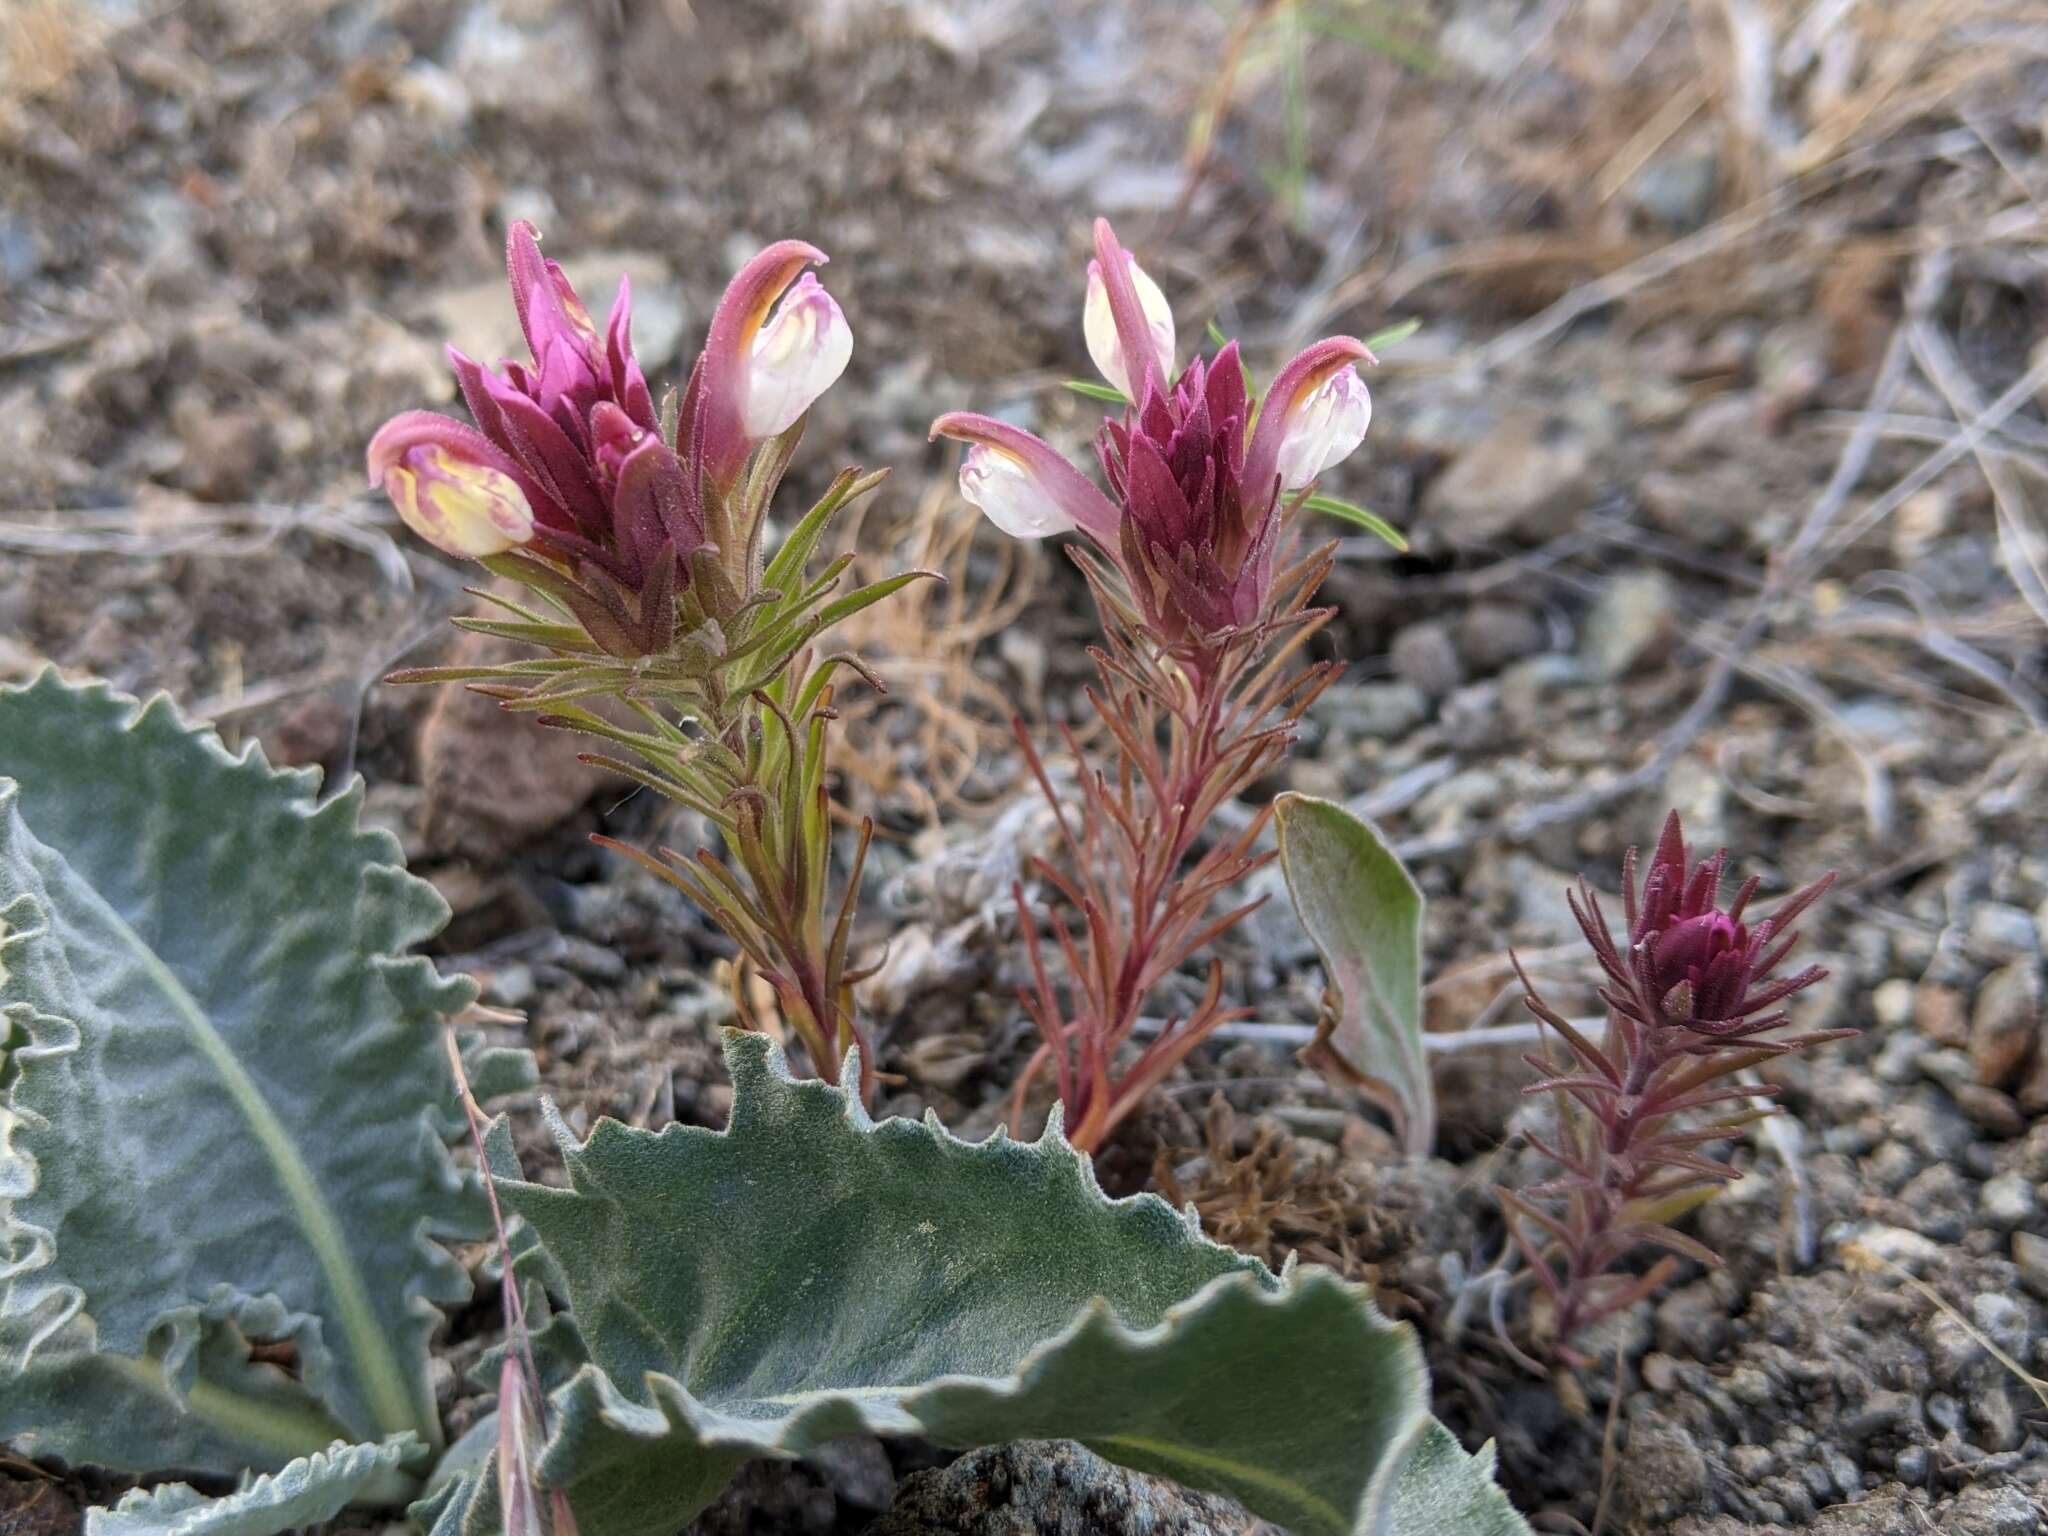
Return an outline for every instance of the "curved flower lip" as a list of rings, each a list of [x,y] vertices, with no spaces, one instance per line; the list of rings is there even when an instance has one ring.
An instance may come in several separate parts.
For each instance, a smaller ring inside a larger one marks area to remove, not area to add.
[[[1261,494],[1279,481],[1281,448],[1310,398],[1341,370],[1360,362],[1377,362],[1363,342],[1351,337],[1330,337],[1311,344],[1282,368],[1262,401],[1245,463],[1244,482],[1248,490]]]
[[[428,446],[440,448],[455,458],[469,461],[512,478],[531,499],[528,482],[520,466],[479,431],[452,418],[424,410],[412,410],[395,415],[374,434],[365,453],[370,486],[382,486],[387,474],[414,448]]]
[[[774,304],[806,266],[826,264],[826,254],[803,240],[784,240],[772,244],[750,259],[728,285],[715,311],[700,362],[701,372],[693,381],[684,416],[698,415],[705,452],[707,473],[720,485],[730,484],[746,460],[753,441],[744,420],[755,339]]]
[[[1172,322],[1162,294],[1154,303],[1166,313],[1166,325],[1157,332],[1136,278],[1143,275],[1131,254],[1122,247],[1106,217],[1096,219],[1093,232],[1096,258],[1090,269],[1091,278],[1100,277],[1126,375],[1133,359],[1143,360],[1143,376],[1123,379],[1120,387],[1133,404],[1141,404],[1153,370],[1158,369],[1160,388],[1171,382],[1173,343]],[[1104,365],[1091,337],[1091,349],[1099,368]],[[1104,367],[1104,376],[1113,384],[1119,383]]]
[[[1054,515],[1034,517],[1015,511],[989,514],[999,527],[1023,537],[1040,537],[1075,526],[1109,549],[1116,549],[1121,516],[1117,507],[1080,471],[1042,439],[1022,429],[978,413],[952,412],[933,421],[930,438],[946,437],[1003,456],[1047,503]],[[1003,490],[1000,505],[1015,508],[1020,485]],[[992,473],[983,460],[982,475]],[[975,501],[986,512],[989,506],[979,500]]]
[[[1303,489],[1353,452],[1363,440],[1371,420],[1370,392],[1353,367],[1338,368],[1322,385],[1302,398],[1289,423],[1276,455],[1283,490],[1290,492]]]
[[[742,427],[753,440],[775,437],[788,430],[843,373],[851,357],[852,336],[841,309],[812,272],[804,272],[782,298],[773,318],[758,330],[751,346],[745,396],[741,414]]]
[[[986,443],[972,443],[963,457],[958,479],[961,494],[1003,532],[1017,539],[1038,539],[1073,530],[1076,525],[1043,490],[1021,461]]]

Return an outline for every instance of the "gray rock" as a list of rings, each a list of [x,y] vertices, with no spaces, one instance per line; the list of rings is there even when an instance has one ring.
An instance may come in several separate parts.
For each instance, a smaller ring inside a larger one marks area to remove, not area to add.
[[[1329,690],[1316,706],[1331,731],[1353,736],[1388,740],[1398,739],[1423,721],[1428,712],[1428,701],[1420,690],[1406,681],[1335,687]]]
[[[2021,1281],[2038,1296],[2048,1299],[2048,1239],[2030,1231],[2016,1231],[2012,1240],[2012,1258],[2020,1273]]]
[[[478,0],[457,23],[449,45],[447,64],[478,108],[516,113],[524,120],[566,122],[586,119],[591,101],[604,90],[601,50],[588,14],[578,7],[555,7],[524,0]]]
[[[1918,1072],[1949,1089],[1952,1094],[1963,1086],[1974,1082],[1973,1069],[1968,1055],[1961,1050],[1942,1048],[1921,1051],[1915,1059]]]
[[[1701,1280],[1672,1291],[1656,1307],[1654,1322],[1658,1348],[1668,1354],[1712,1363],[1728,1345],[1733,1331],[1725,1303],[1715,1293],[1711,1281]]]
[[[1728,1454],[1730,1468],[1747,1482],[1755,1483],[1775,1472],[1777,1465],[1775,1454],[1767,1447],[1746,1444],[1733,1447]]]
[[[1977,1328],[2007,1353],[2024,1350],[2032,1331],[2028,1305],[2025,1301],[2001,1291],[1984,1291],[1972,1298],[1972,1319]]]
[[[1405,626],[1395,637],[1390,648],[1390,659],[1396,676],[1431,698],[1441,698],[1458,688],[1464,680],[1462,665],[1448,626],[1441,622],[1432,620]]]
[[[1677,597],[1669,578],[1657,569],[1647,568],[1616,574],[1607,584],[1587,618],[1579,651],[1589,673],[1598,680],[1613,681],[1627,675],[1640,664],[1654,660],[1666,649],[1677,628]]]
[[[1920,1410],[1919,1402],[1912,1394],[1900,1391],[1880,1390],[1872,1393],[1840,1420],[1842,1430],[1856,1441],[1867,1440],[1881,1431],[1892,1430],[1903,1424],[1909,1424],[1918,1417]]]
[[[1979,1082],[1993,1088],[2007,1087],[2019,1076],[2040,1032],[2041,984],[2040,967],[2031,959],[2007,965],[1989,975],[1978,989],[1972,1011],[1969,1052]]]
[[[2041,1529],[2040,1507],[2024,1488],[2014,1483],[1984,1482],[1965,1488],[1945,1513],[1941,1528],[1946,1536],[2037,1536]]]
[[[1891,1113],[1893,1140],[1907,1142],[1928,1160],[1945,1162],[1959,1159],[1975,1139],[1973,1128],[1947,1095],[1928,1085],[1914,1091]]]
[[[2018,1407],[2003,1377],[1989,1382],[1983,1390],[1973,1393],[1968,1404],[1968,1417],[1972,1432],[1970,1437],[1975,1445],[1994,1453],[2016,1449],[2026,1435]]]
[[[1976,904],[1971,916],[1970,941],[1973,948],[1998,959],[2012,959],[2035,954],[2038,943],[2038,934],[2034,915],[2021,907],[2001,902],[1986,901]]]
[[[2032,1224],[2039,1216],[2039,1205],[2031,1181],[2018,1172],[2008,1172],[1994,1177],[1985,1183],[1979,1194],[1979,1208],[1985,1220],[2005,1231]]]
[[[1069,1441],[1025,1441],[970,1452],[944,1469],[914,1474],[905,1480],[893,1508],[867,1530],[867,1536],[1235,1536],[1250,1523],[1245,1513],[1228,1499],[1188,1491],[1168,1482],[1119,1468]]]
[[[545,960],[589,981],[598,982],[619,982],[626,974],[625,961],[616,951],[586,939],[563,933],[557,937],[544,954]]]
[[[1554,724],[1560,714],[1558,695],[1587,681],[1584,669],[1576,657],[1560,653],[1546,653],[1513,664],[1502,673],[1499,683],[1503,708],[1518,730],[1526,732]]]
[[[1674,231],[1687,231],[1699,228],[1712,211],[1718,183],[1719,164],[1717,155],[1709,149],[1668,154],[1652,160],[1634,179],[1627,193],[1632,204],[1657,222]]]
[[[1498,687],[1490,682],[1461,687],[1444,699],[1439,712],[1439,720],[1446,742],[1457,751],[1476,751],[1498,742],[1502,734],[1499,728],[1500,696]]]
[[[1903,978],[1894,977],[1882,982],[1871,991],[1870,1000],[1872,1014],[1880,1028],[1891,1029],[1908,1023],[1913,1019],[1915,988],[1912,982]]]
[[[1459,655],[1469,673],[1486,676],[1510,664],[1542,652],[1547,638],[1544,627],[1530,610],[1512,603],[1477,603],[1460,617],[1453,632]]]
[[[1567,423],[1530,412],[1518,412],[1505,418],[1477,443],[1460,454],[1429,487],[1424,498],[1424,525],[1454,545],[1487,544],[1511,538],[1537,542],[1566,532],[1593,493],[1594,455],[1585,436]]]
[[[1920,1073],[1920,1059],[1928,1053],[1926,1040],[1914,1030],[1906,1028],[1886,1036],[1872,1064],[1871,1071],[1881,1082],[1898,1085],[1912,1082]]]
[[[843,1437],[825,1442],[803,1458],[805,1464],[820,1474],[839,1502],[867,1511],[885,1511],[894,1499],[898,1488],[895,1472],[879,1439],[871,1435]]]
[[[1619,1481],[1620,1493],[1633,1519],[1654,1526],[1695,1509],[1709,1487],[1709,1466],[1705,1455],[1682,1425],[1653,1409],[1631,1413]]]
[[[1569,876],[1518,853],[1504,860],[1503,883],[1513,894],[1514,921],[1522,929],[1550,940],[1563,939],[1578,933],[1577,920],[1572,913],[1567,894],[1573,884]]]
[[[24,284],[41,269],[42,262],[42,243],[35,226],[13,213],[0,209],[0,278],[10,286]]]
[[[1963,1408],[1959,1401],[1947,1393],[1934,1393],[1927,1398],[1924,1407],[1926,1418],[1932,1427],[1945,1434],[1956,1432],[1962,1424]]]
[[[519,963],[511,963],[491,972],[486,992],[491,1001],[496,1005],[512,1009],[523,1009],[532,1001],[538,991],[536,980],[531,966]]]

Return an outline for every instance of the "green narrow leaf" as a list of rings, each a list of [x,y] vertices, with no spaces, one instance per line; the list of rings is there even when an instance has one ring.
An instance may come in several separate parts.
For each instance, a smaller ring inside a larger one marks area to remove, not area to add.
[[[1422,324],[1420,317],[1412,317],[1366,337],[1364,344],[1368,350],[1376,354],[1397,345],[1418,332]]]
[[[1121,407],[1128,407],[1132,403],[1123,392],[1110,385],[1083,379],[1068,379],[1063,382],[1063,387],[1087,399]]]
[[[882,482],[886,472],[879,471],[861,476],[850,470],[842,473],[785,539],[763,572],[759,585],[762,589],[785,590],[799,582],[831,521],[843,507],[871,491]]]
[[[913,570],[877,581],[834,600],[818,610],[814,633],[819,633],[886,598],[914,581],[921,579],[941,579],[935,571]]]
[[[1306,497],[1302,505],[1307,509],[1340,518],[1362,528],[1387,543],[1398,552],[1406,553],[1410,547],[1404,535],[1383,519],[1363,507],[1337,498],[1319,494]]]
[[[352,1445],[342,1442],[292,1462],[275,1473],[248,1478],[234,1493],[213,1499],[180,1482],[131,1491],[110,1508],[90,1508],[85,1515],[85,1536],[266,1536],[327,1522],[358,1498],[378,1499],[380,1484],[399,1486],[399,1467],[422,1449],[416,1437],[406,1433],[381,1443]]]
[[[1409,1155],[1427,1156],[1435,1140],[1433,1087],[1423,1039],[1421,984],[1424,895],[1374,827],[1332,802],[1289,792],[1275,798],[1275,821],[1280,861],[1298,916],[1320,955],[1338,1006],[1334,1015],[1326,1018],[1309,1055],[1315,1064],[1378,1098],[1396,1116]]]
[[[441,928],[448,909],[431,887],[403,873],[395,838],[359,827],[360,785],[320,805],[317,771],[276,772],[253,749],[233,757],[210,730],[186,726],[163,698],[143,706],[100,685],[72,687],[48,672],[28,688],[0,689],[0,1031],[18,1039],[0,1106],[0,1398],[0,1434],[35,1452],[131,1471],[275,1469],[338,1438],[362,1444],[408,1430],[439,1443],[426,1349],[439,1306],[467,1299],[468,1279],[436,1237],[471,1239],[489,1230],[478,1188],[458,1174],[445,1143],[459,1128],[441,1040],[442,1016],[469,1003],[475,990],[407,952]],[[250,1357],[249,1341],[270,1341],[294,1361],[290,1370]],[[491,1079],[505,1087],[507,1062],[491,1058]]]
[[[588,639],[581,627],[569,624],[488,619],[479,617],[459,616],[452,621],[455,628],[512,641],[601,658],[605,654]]]
[[[1111,1460],[1228,1493],[1303,1536],[1454,1536],[1450,1529],[1397,1520],[1407,1454],[1428,1425],[1426,1376],[1411,1331],[1379,1316],[1367,1290],[1312,1267],[1279,1274],[1212,1242],[1155,1196],[1110,1200],[1055,1124],[1035,1143],[957,1141],[933,1120],[870,1122],[853,1094],[814,1080],[796,1082],[766,1036],[727,1032],[735,1107],[726,1133],[672,1125],[657,1135],[601,1120],[581,1143],[554,1121],[569,1176],[567,1189],[501,1177],[500,1194],[542,1244],[588,1357],[553,1397],[554,1431],[538,1462],[542,1481],[567,1491],[583,1536],[630,1536],[682,1527],[750,1457],[794,1458],[841,1434],[913,1434],[959,1449],[1018,1438],[1074,1438]],[[499,1521],[494,1475],[488,1467],[412,1510],[438,1536],[484,1536]],[[1485,1465],[1443,1462],[1420,1477],[1447,1507],[1472,1498]]]

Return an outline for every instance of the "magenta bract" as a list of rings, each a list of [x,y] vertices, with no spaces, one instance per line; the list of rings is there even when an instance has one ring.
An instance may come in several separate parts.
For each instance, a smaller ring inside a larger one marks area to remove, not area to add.
[[[1834,877],[1825,876],[1790,896],[1772,915],[1749,925],[1742,917],[1760,882],[1754,876],[1744,882],[1726,908],[1716,905],[1728,858],[1726,849],[1689,865],[1680,820],[1675,812],[1668,817],[1652,860],[1638,888],[1633,850],[1625,861],[1623,875],[1629,951],[1621,953],[1589,888],[1571,902],[1610,984],[1601,997],[1628,1020],[1646,1027],[1685,1029],[1718,1041],[1739,1040],[1769,1031],[1787,1020],[1778,1005],[1826,974],[1816,965],[1774,981],[1772,974],[1798,941],[1788,927],[1824,893]]]

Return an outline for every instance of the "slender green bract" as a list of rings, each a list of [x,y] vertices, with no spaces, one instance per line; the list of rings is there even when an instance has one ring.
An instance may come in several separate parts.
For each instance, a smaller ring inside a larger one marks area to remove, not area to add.
[[[1435,1140],[1435,1100],[1423,1036],[1421,982],[1424,899],[1419,888],[1374,827],[1332,802],[1287,792],[1276,798],[1275,819],[1280,860],[1298,915],[1319,952],[1336,1004],[1309,1051],[1311,1061],[1380,1101],[1400,1124],[1404,1145],[1412,1156],[1427,1156]]]
[[[567,1491],[583,1536],[630,1536],[682,1527],[750,1457],[791,1458],[847,1433],[911,1434],[960,1448],[1022,1438],[1074,1438],[1111,1460],[1231,1495],[1302,1536],[1505,1536],[1525,1530],[1489,1477],[1490,1459],[1467,1457],[1428,1415],[1426,1375],[1412,1334],[1377,1314],[1366,1290],[1316,1268],[1269,1269],[1210,1241],[1157,1197],[1109,1200],[1054,1123],[1037,1142],[962,1143],[932,1120],[871,1122],[849,1089],[794,1079],[766,1036],[729,1033],[726,1050],[736,1094],[727,1132],[673,1126],[656,1135],[603,1121],[580,1143],[557,1122],[569,1188],[500,1178],[501,1196],[537,1239],[549,1283],[563,1290],[582,1343],[581,1362],[554,1392],[539,1478]],[[437,1536],[478,1536],[498,1528],[495,1476],[486,1468],[414,1510]]]
[[[442,1439],[426,1366],[438,1306],[467,1298],[467,1277],[436,1239],[481,1237],[488,1229],[476,1183],[459,1175],[445,1144],[457,1127],[441,1022],[474,994],[407,952],[440,929],[448,910],[428,885],[404,874],[394,839],[359,827],[360,787],[319,804],[317,773],[273,771],[254,750],[233,756],[210,730],[188,726],[163,698],[142,706],[102,685],[72,687],[48,672],[30,687],[0,691],[0,1434],[29,1452],[142,1473],[174,1467],[225,1475],[278,1468],[340,1440],[361,1445],[408,1433],[429,1447]],[[530,1062],[504,1053],[477,1064],[487,1094],[531,1080]]]

